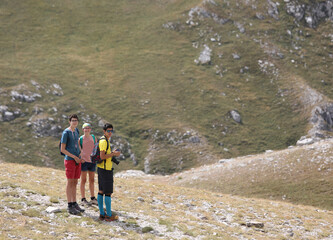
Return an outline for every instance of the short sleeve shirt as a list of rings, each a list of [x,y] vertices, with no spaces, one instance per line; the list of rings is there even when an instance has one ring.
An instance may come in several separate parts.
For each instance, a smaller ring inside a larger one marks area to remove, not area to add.
[[[78,131],[77,127],[73,133],[69,128],[66,128],[63,132],[62,134],[61,143],[67,144],[65,149],[72,154],[78,157],[79,157],[80,153],[80,150],[78,145],[79,133],[79,129]],[[66,155],[65,156],[65,160],[74,160],[74,159]]]
[[[111,148],[110,141],[106,139],[105,138],[101,138],[99,142],[99,146],[100,152],[102,151],[106,151],[106,154],[110,154],[111,152]],[[107,158],[106,161],[102,161],[101,163],[97,164],[98,167],[107,170],[112,170],[112,158],[110,157],[111,158]],[[106,150],[108,144],[109,145],[109,148],[107,149]],[[108,143],[106,142],[108,141]]]

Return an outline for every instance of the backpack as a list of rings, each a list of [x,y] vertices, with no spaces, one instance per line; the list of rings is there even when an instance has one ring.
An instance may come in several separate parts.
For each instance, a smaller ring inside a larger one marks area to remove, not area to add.
[[[94,145],[94,146],[91,156],[90,156],[92,164],[93,163],[97,163],[97,164],[101,163],[106,160],[105,159],[101,159],[100,156],[100,151],[99,144],[100,140],[105,139],[107,143],[107,147],[106,151],[108,150],[109,146],[109,142],[104,136],[100,138]]]
[[[82,135],[79,139],[80,141],[80,146],[82,150],[83,142],[83,137]],[[94,143],[95,145],[95,137],[92,133],[91,136],[93,137]]]

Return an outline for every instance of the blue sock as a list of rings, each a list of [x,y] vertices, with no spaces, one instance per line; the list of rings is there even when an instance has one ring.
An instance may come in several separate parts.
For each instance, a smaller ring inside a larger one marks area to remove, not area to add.
[[[104,216],[105,214],[103,206],[103,196],[102,194],[98,194],[97,199],[99,209],[100,213],[100,215]]]
[[[105,201],[107,216],[110,216],[108,217],[112,216],[111,205],[111,197],[109,196],[105,196]]]

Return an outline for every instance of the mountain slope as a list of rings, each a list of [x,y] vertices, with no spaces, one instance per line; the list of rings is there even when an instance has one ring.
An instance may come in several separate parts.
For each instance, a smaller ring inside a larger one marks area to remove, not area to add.
[[[125,177],[126,173],[115,178],[115,190],[112,203],[113,211],[119,215],[119,221],[108,223],[98,221],[98,208],[87,208],[85,213],[81,216],[69,216],[66,211],[65,192],[65,175],[64,171],[47,168],[33,167],[29,165],[4,163],[0,163],[1,168],[0,179],[0,233],[1,239],[60,239],[103,239],[107,238],[122,239],[251,239],[285,239],[292,238],[323,239],[332,239],[333,225],[332,212],[305,206],[298,206],[283,202],[238,197],[201,190],[171,186],[159,183],[152,183],[150,177],[138,178]],[[45,210],[53,206],[61,212],[49,213]]]
[[[333,175],[332,140],[327,140],[304,146],[300,146],[278,151],[269,151],[263,154],[251,155],[233,159],[222,159],[218,163],[207,165],[180,173],[176,173],[168,177],[161,178],[170,184],[232,194],[241,195],[248,197],[255,197],[288,201],[293,203],[310,205],[332,210],[333,208],[332,202],[333,194],[331,187],[333,183]]]
[[[332,20],[323,18],[314,28],[310,28],[302,18],[299,22],[288,10],[288,6],[302,1],[280,1],[276,4],[270,1],[182,1],[86,1],[56,2],[35,0],[23,1],[5,1],[0,2],[0,29],[3,34],[0,41],[0,63],[1,139],[5,139],[0,154],[8,162],[27,162],[35,165],[61,168],[63,164],[57,148],[61,132],[67,125],[67,116],[74,112],[78,113],[82,123],[89,120],[94,126],[94,134],[101,135],[100,125],[106,121],[113,122],[116,132],[115,143],[124,153],[121,169],[143,169],[151,173],[168,174],[215,161],[220,159],[261,152],[270,149],[282,149],[293,144],[311,128],[309,122],[313,109],[320,103],[306,105],[298,96],[304,96],[304,89],[312,89],[323,95],[327,104],[332,96]],[[239,123],[234,120],[234,112],[240,116]],[[304,1],[305,6],[316,6],[310,1]],[[208,55],[202,55],[205,49]],[[19,147],[14,146],[19,141]]]

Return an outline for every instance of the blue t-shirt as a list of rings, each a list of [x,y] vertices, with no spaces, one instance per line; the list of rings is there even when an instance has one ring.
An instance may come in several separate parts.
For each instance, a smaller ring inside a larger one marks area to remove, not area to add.
[[[72,154],[78,157],[79,157],[80,153],[80,150],[78,145],[79,135],[79,129],[78,131],[77,127],[73,133],[69,128],[66,128],[63,132],[62,134],[61,143],[65,143],[66,144],[66,148],[65,149]],[[74,159],[66,155],[65,156],[65,160],[74,160]]]

